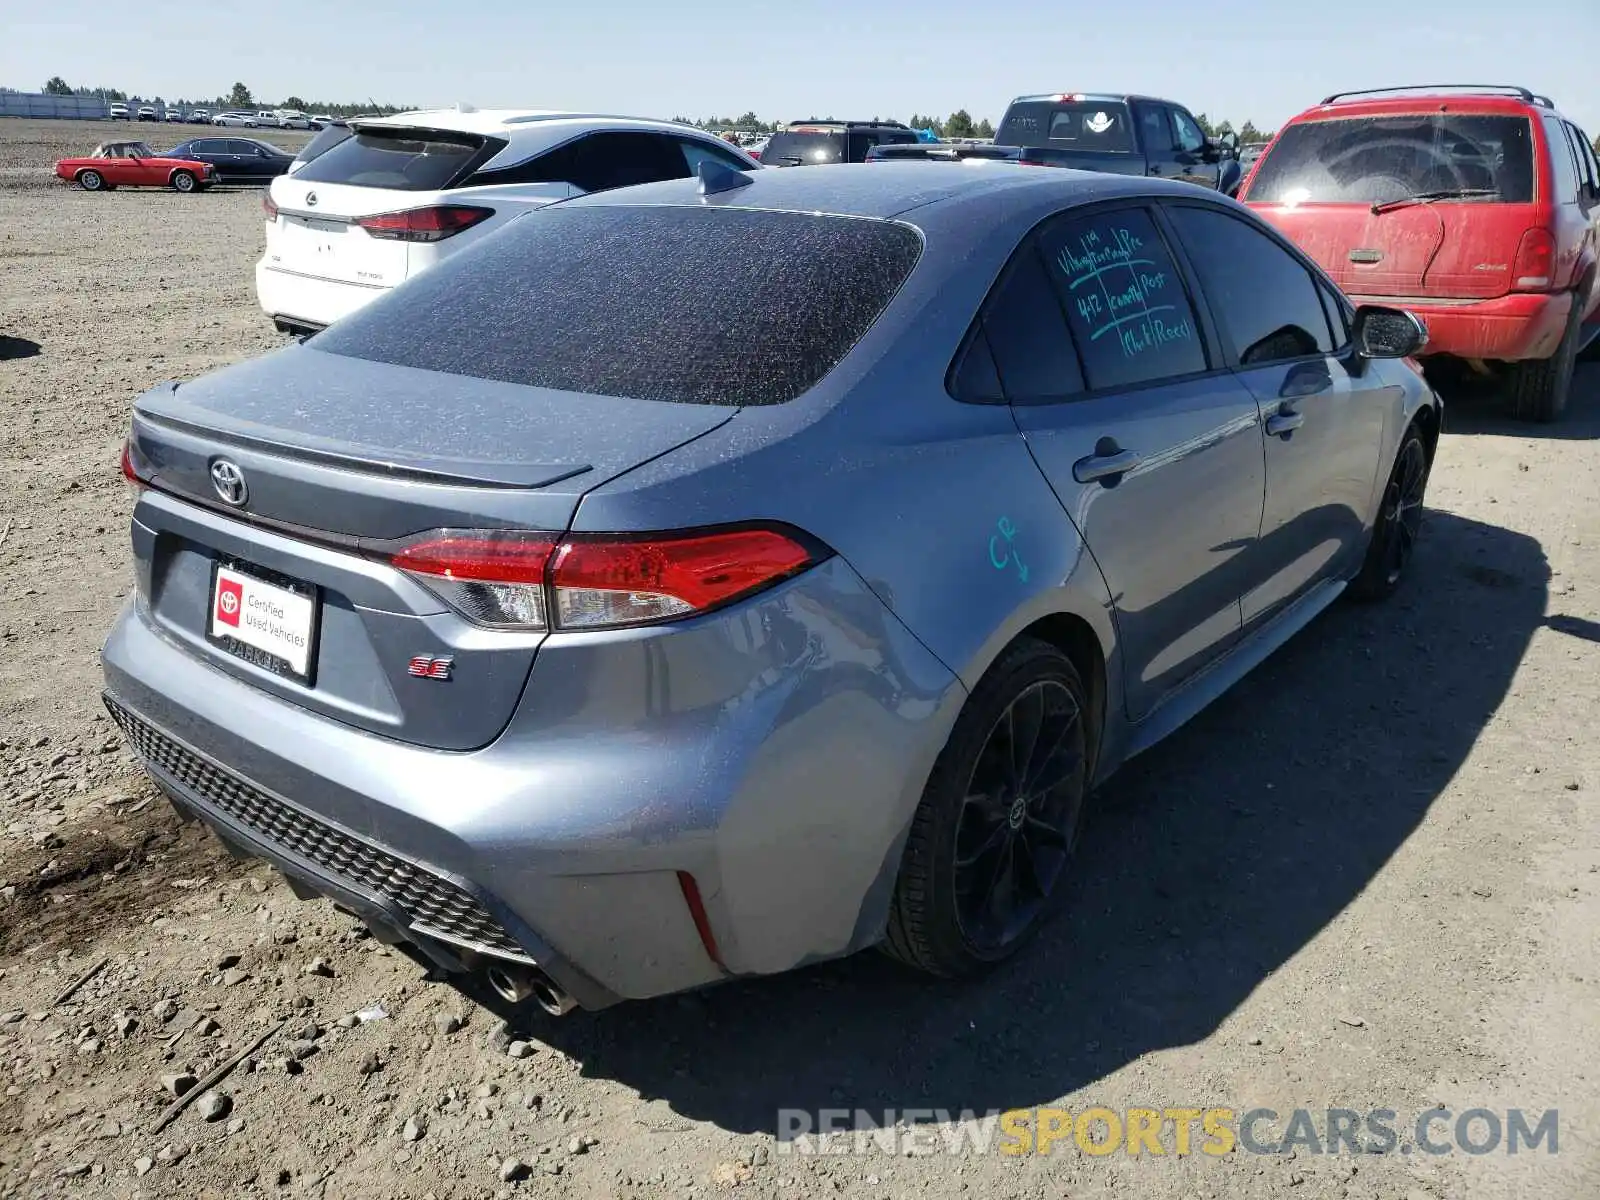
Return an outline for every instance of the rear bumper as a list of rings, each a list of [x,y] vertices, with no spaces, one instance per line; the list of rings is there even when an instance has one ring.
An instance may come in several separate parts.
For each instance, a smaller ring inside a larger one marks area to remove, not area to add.
[[[880,938],[906,831],[928,774],[965,695],[956,679],[901,627],[847,565],[837,558],[743,605],[667,630],[551,637],[506,733],[482,751],[442,752],[406,745],[321,717],[215,670],[158,631],[137,599],[124,608],[103,651],[108,706],[158,783],[234,846],[269,860],[302,883],[425,948],[446,971],[499,957],[535,963],[585,1007],[685,990],[739,974],[769,973],[858,950]],[[686,901],[680,871],[694,877],[716,950],[712,954]]]
[[[265,314],[275,320],[312,329],[320,329],[357,310],[389,290],[387,286],[348,283],[316,277],[271,266],[262,261],[257,263],[255,272],[258,301]]]
[[[1561,340],[1573,301],[1569,293],[1546,294],[1516,293],[1488,300],[1452,303],[1402,302],[1404,307],[1420,316],[1428,326],[1429,339],[1424,356],[1447,355],[1470,359],[1516,360],[1549,358]],[[1352,296],[1354,302],[1393,306],[1397,301],[1393,298]]]

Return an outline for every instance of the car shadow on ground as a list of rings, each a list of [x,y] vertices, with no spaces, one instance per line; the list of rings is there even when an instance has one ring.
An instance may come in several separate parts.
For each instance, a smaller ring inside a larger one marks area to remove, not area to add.
[[[1409,580],[1387,605],[1338,604],[1205,713],[1122,771],[1102,790],[1059,915],[1019,957],[983,981],[927,981],[872,953],[783,976],[738,982],[692,995],[536,1023],[537,1037],[572,1054],[587,1076],[616,1080],[680,1114],[739,1132],[776,1132],[779,1108],[991,1110],[1040,1104],[1079,1089],[1151,1051],[1205,1039],[1269,975],[1299,951],[1369,884],[1450,782],[1508,689],[1533,631],[1544,621],[1548,572],[1542,548],[1529,537],[1448,514],[1431,513]],[[1311,995],[1303,1003],[1334,1016],[1336,997]]]
[[[0,336],[0,361],[5,361],[30,358],[38,356],[41,352],[41,347],[39,343],[29,339],[6,336]]]
[[[1600,361],[1580,361],[1576,368],[1565,413],[1559,421],[1545,424],[1514,420],[1508,414],[1502,391],[1492,381],[1466,376],[1438,380],[1435,385],[1445,404],[1445,429],[1452,434],[1474,435],[1483,434],[1568,440],[1592,440],[1600,438]]]

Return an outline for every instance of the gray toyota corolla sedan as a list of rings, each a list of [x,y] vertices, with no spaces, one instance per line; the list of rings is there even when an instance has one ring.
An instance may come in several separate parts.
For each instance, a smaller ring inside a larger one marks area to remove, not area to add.
[[[163,790],[236,850],[277,864],[301,894],[328,896],[468,988],[557,1011],[667,993],[885,945],[899,959],[942,976],[973,972],[1015,950],[1041,922],[1068,869],[1087,795],[1119,764],[1182,724],[1344,593],[1381,599],[1399,584],[1417,533],[1441,409],[1411,360],[1426,332],[1405,312],[1352,307],[1311,261],[1236,203],[1185,185],[1021,166],[916,164],[704,175],[586,197],[531,213],[308,341],[138,399],[122,468],[140,491],[131,529],[138,587],[104,647],[106,705]]]

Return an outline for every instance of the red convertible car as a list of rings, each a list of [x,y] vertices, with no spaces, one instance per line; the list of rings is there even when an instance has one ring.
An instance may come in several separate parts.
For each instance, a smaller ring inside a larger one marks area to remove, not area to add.
[[[57,161],[55,172],[62,179],[75,182],[86,191],[111,190],[120,185],[170,187],[179,192],[187,193],[205,190],[213,181],[213,167],[207,163],[186,159],[162,157],[142,141],[103,143],[90,156]]]

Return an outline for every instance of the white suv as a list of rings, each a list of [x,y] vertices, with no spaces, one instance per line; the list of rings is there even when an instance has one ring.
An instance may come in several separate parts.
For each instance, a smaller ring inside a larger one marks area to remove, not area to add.
[[[350,120],[351,134],[271,183],[263,201],[267,219],[265,253],[255,269],[258,298],[264,312],[285,332],[315,332],[531,208],[594,191],[694,175],[706,159],[739,170],[760,169],[760,164],[730,144],[690,127],[662,121],[538,110],[480,110],[465,107]]]

